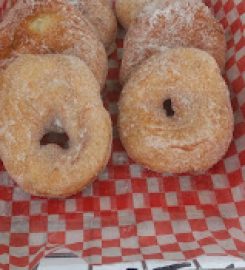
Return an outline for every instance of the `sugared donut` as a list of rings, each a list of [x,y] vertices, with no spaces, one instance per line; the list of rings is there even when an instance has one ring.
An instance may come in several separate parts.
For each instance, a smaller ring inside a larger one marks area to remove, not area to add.
[[[146,4],[151,2],[153,0],[117,0],[115,4],[116,14],[119,21],[122,26],[127,30],[129,27],[131,23]]]
[[[103,4],[107,5],[112,8],[113,8],[113,6],[114,0],[100,0]]]
[[[115,47],[115,42],[117,30],[117,21],[113,11],[109,4],[102,0],[90,1],[92,0],[79,0],[78,2],[78,6],[80,10],[94,26],[101,40],[105,47],[108,54],[112,52]]]
[[[77,193],[95,178],[107,163],[110,154],[112,135],[111,121],[108,112],[104,109],[99,92],[99,84],[85,63],[75,56],[51,55],[21,55],[2,72],[0,96],[0,154],[6,169],[13,178],[25,191],[35,195],[51,197],[65,197]]]
[[[206,51],[212,55],[216,60],[221,70],[223,70],[225,65],[225,59],[226,43],[223,28],[216,20],[207,6],[200,0],[153,0],[150,4],[146,5],[131,25],[124,42],[124,53],[120,75],[121,82],[124,83],[128,78],[133,70],[145,59],[157,52],[162,51],[166,47],[172,48],[177,47],[195,47]]]
[[[210,168],[224,156],[232,139],[233,127],[233,117],[228,89],[220,73],[214,58],[204,51],[188,48],[180,48],[178,49],[169,49],[164,52],[156,54],[144,62],[124,86],[119,107],[120,114],[119,119],[119,125],[120,137],[125,148],[130,157],[137,162],[156,172],[180,173],[204,171]]]
[[[15,30],[21,20],[31,12],[30,4],[26,1],[20,0],[7,12],[0,23],[0,68],[5,68],[9,62],[10,62],[16,57],[16,53],[13,52],[12,44],[13,42]]]
[[[67,4],[67,2],[62,0],[47,0],[34,2],[30,0],[16,4],[18,5],[5,17],[3,22],[0,26],[0,43],[4,41],[1,49],[5,51],[10,48],[10,52],[39,54],[54,53],[58,53],[74,55],[79,57],[86,62],[99,82],[102,87],[104,85],[108,69],[107,56],[103,45],[98,37],[95,29],[91,23],[75,8],[71,5]],[[15,13],[18,14],[15,18]]]

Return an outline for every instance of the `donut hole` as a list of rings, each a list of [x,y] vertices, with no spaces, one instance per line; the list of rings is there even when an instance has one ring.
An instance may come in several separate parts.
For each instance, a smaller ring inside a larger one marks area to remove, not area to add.
[[[175,112],[173,108],[172,101],[169,97],[168,99],[164,100],[163,104],[163,108],[167,117],[173,117],[175,113]]]
[[[43,146],[50,145],[48,144],[53,144],[57,145],[63,149],[65,150],[69,149],[69,137],[67,133],[66,132],[62,132],[50,131],[44,134],[40,141],[40,145]]]

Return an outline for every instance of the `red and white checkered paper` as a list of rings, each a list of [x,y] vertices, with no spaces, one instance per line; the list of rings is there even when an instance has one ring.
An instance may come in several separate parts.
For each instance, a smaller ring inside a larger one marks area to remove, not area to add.
[[[44,255],[61,246],[68,247],[86,260],[91,264],[97,264],[148,259],[180,260],[193,258],[202,254],[211,255],[224,255],[245,256],[245,97],[245,45],[244,34],[245,4],[244,0],[207,0],[206,2],[225,28],[228,48],[227,55],[226,76],[231,92],[231,97],[235,118],[235,123],[234,139],[225,158],[204,175],[163,175],[154,173],[143,168],[129,159],[119,140],[116,126],[118,109],[117,104],[121,88],[118,82],[118,76],[123,44],[123,31],[119,32],[117,43],[117,49],[110,58],[110,66],[107,84],[104,94],[105,105],[110,111],[114,126],[113,152],[108,166],[95,182],[81,193],[65,200],[46,199],[34,197],[24,193],[9,177],[2,166],[0,176],[0,269],[31,269]],[[3,11],[11,1],[3,1]]]

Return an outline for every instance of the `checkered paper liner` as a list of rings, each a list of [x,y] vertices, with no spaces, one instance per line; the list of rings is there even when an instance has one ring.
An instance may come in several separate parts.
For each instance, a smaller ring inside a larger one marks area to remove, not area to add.
[[[151,172],[130,160],[120,142],[116,126],[118,110],[117,105],[121,89],[118,80],[118,76],[123,44],[124,33],[120,29],[117,40],[117,50],[110,56],[108,80],[103,95],[105,105],[110,112],[114,127],[113,152],[108,165],[95,182],[79,194],[65,200],[32,197],[21,190],[10,178],[1,165],[0,180],[0,269],[31,269],[46,254],[60,247],[66,247],[85,259],[90,264],[104,264],[128,261],[138,261],[148,259],[181,260],[190,259],[202,255],[221,255],[245,256],[245,120],[245,46],[244,34],[245,4],[244,0],[207,0],[206,4],[210,7],[225,28],[228,50],[225,76],[231,92],[231,99],[235,117],[234,139],[224,159],[203,175],[163,175]],[[15,1],[2,1],[1,13]]]

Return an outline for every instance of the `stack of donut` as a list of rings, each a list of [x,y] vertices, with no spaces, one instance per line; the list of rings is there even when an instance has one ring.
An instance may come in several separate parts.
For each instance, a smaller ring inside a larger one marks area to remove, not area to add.
[[[24,0],[19,0],[15,6],[11,9],[0,24],[0,59],[2,70],[0,74],[0,106],[1,110],[0,121],[0,155],[6,169],[16,182],[26,191],[34,195],[52,197],[64,197],[77,193],[93,180],[106,165],[110,156],[112,137],[112,130],[111,121],[108,113],[103,106],[100,96],[100,92],[105,83],[108,67],[107,53],[111,52],[115,41],[117,26],[116,18],[109,4],[104,0],[91,1],[79,0],[76,6],[70,4],[68,0],[44,0],[40,1]]]
[[[111,118],[103,106],[100,94],[105,82],[108,69],[107,55],[113,52],[117,28],[117,23],[111,5],[111,0],[78,0],[74,5],[68,0],[19,0],[15,6],[9,11],[0,24],[0,156],[8,172],[24,190],[34,195],[50,197],[64,197],[77,193],[90,183],[107,164],[111,152],[112,134]],[[226,45],[223,28],[215,19],[207,7],[199,0],[117,0],[115,5],[118,19],[127,32],[124,44],[124,52],[120,73],[120,78],[123,88],[119,104],[119,131],[122,143],[131,158],[137,162],[154,171],[173,173],[201,172],[210,168],[224,156],[231,142],[234,123],[228,89],[221,75],[224,69]]]
[[[0,26],[0,54],[1,66],[6,66],[7,63],[18,54],[44,54],[57,53],[76,56],[82,59],[89,67],[103,88],[106,78],[108,66],[106,52],[111,53],[114,46],[117,29],[117,22],[114,13],[109,5],[99,0],[95,1],[79,0],[77,6],[72,6],[68,0],[38,0],[34,1],[30,0],[19,0],[15,6],[8,12]]]
[[[154,171],[162,173],[166,172],[171,173],[203,172],[213,166],[225,155],[232,138],[234,122],[228,88],[221,74],[224,69],[226,46],[224,32],[221,25],[215,19],[208,8],[199,0],[117,0],[116,5],[117,16],[122,25],[128,30],[124,43],[124,53],[120,73],[120,81],[124,85],[119,104],[119,131],[121,140],[129,156],[135,161]]]

